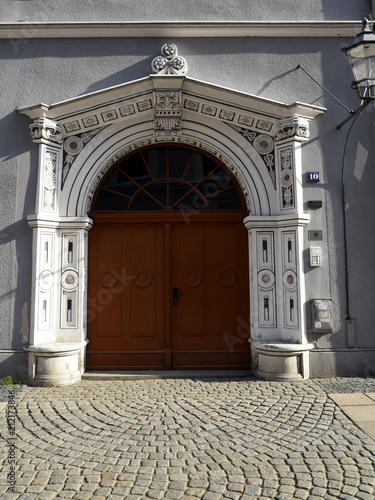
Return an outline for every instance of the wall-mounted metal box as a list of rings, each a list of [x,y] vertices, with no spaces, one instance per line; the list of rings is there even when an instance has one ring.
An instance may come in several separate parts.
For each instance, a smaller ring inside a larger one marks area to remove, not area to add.
[[[318,333],[327,333],[332,332],[332,303],[331,299],[311,299],[312,309],[312,318],[313,332]]]

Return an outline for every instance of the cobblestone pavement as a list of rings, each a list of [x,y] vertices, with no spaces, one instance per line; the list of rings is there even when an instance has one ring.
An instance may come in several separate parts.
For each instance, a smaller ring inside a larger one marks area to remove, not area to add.
[[[6,421],[4,407],[1,413],[1,476],[0,495],[2,499],[53,499],[57,498],[92,499],[181,499],[185,500],[254,499],[354,499],[373,500],[375,496],[375,443],[350,421],[327,394],[342,392],[375,392],[375,379],[321,379],[302,382],[269,382],[246,378],[194,379],[82,382],[67,388],[34,388],[20,385],[16,392],[17,418],[15,424],[16,436],[11,435],[12,421]],[[7,402],[13,387],[2,389],[2,400]],[[8,480],[14,471],[15,477],[14,491],[10,492]],[[16,460],[13,466],[9,463],[12,457]]]

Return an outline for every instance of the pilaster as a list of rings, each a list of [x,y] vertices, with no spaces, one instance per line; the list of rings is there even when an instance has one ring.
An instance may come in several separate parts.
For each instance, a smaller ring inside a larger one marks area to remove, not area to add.
[[[251,346],[253,362],[253,368],[257,375],[268,378],[283,379],[303,379],[309,377],[309,351],[314,346],[308,343],[306,330],[305,305],[305,284],[303,262],[304,228],[309,222],[309,216],[303,213],[302,169],[301,144],[309,138],[308,120],[294,116],[286,120],[280,122],[275,140],[276,172],[276,190],[278,194],[278,211],[272,216],[248,216],[244,221],[249,233],[249,241],[251,280]]]
[[[39,145],[38,183],[35,214],[28,217],[29,224],[33,231],[33,276],[31,329],[29,343],[27,349],[29,360],[29,383],[41,385],[62,385],[79,380],[84,368],[84,348],[86,344],[86,277],[85,268],[87,260],[87,231],[92,226],[89,218],[74,218],[60,217],[59,207],[62,173],[62,133],[60,127],[52,120],[42,117],[30,125],[30,132],[34,142]]]

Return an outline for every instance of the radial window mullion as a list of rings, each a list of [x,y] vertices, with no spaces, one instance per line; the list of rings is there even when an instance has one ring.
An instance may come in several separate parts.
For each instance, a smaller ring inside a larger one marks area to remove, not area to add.
[[[223,192],[233,189],[235,189],[235,186],[233,185],[228,187],[212,193],[202,197],[207,198],[209,198],[213,196],[215,196]]]
[[[189,169],[193,159],[195,155],[195,151],[194,150],[189,160],[186,168],[181,179],[183,181]]]
[[[155,179],[152,174],[147,162],[146,161],[142,152],[140,152],[140,155],[149,174],[151,179],[152,180],[154,181]]]
[[[173,208],[179,203],[194,189],[195,189],[198,191],[197,187],[201,184],[210,176],[219,168],[220,168],[219,165],[216,165],[216,167],[208,173],[205,177],[201,179],[201,181],[193,187],[178,200],[173,206]],[[202,193],[201,196],[203,197]]]
[[[163,204],[162,204],[155,198],[145,189],[133,179],[125,173],[122,169],[118,167],[118,170],[123,173],[124,176],[130,180],[142,191],[160,206],[163,208],[164,208]]]
[[[102,187],[101,188],[102,190],[115,194],[122,197],[126,198],[130,200],[132,197],[119,192],[108,188]]]

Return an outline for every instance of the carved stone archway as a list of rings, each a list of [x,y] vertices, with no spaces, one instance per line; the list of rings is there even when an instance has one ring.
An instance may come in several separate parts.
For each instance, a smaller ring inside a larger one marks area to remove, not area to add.
[[[153,74],[143,79],[50,105],[39,105],[18,110],[33,120],[30,129],[34,142],[39,145],[38,183],[36,212],[27,218],[33,230],[33,265],[32,318],[30,340],[27,350],[29,358],[29,382],[38,385],[63,385],[78,381],[84,371],[84,357],[86,342],[86,300],[87,238],[92,222],[88,215],[93,194],[101,178],[114,162],[132,150],[150,144],[164,141],[193,145],[218,157],[236,176],[246,199],[249,213],[244,222],[249,232],[251,281],[251,344],[254,371],[259,375],[274,378],[307,378],[309,374],[308,362],[309,350],[313,347],[307,340],[304,307],[304,275],[302,261],[304,228],[310,219],[303,211],[301,144],[308,140],[310,121],[325,110],[314,106],[300,104],[286,105],[185,77],[187,62],[177,54],[177,48],[170,44],[162,47],[162,52],[152,63]]]

